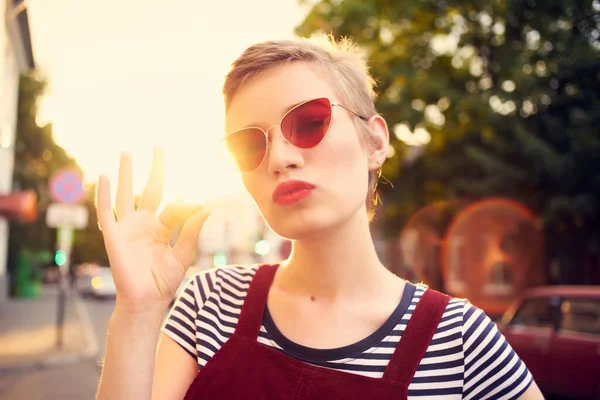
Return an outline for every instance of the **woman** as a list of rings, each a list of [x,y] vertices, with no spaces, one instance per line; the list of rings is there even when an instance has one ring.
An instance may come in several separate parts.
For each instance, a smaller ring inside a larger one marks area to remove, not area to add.
[[[191,260],[196,240],[208,211],[170,204],[158,217],[154,216],[161,199],[164,171],[164,154],[156,152],[150,177],[137,210],[133,206],[130,157],[123,154],[120,167],[115,220],[110,204],[109,183],[103,176],[98,185],[98,214],[118,291],[115,310],[110,321],[106,356],[98,395],[98,399],[358,399],[367,396],[378,399],[542,398],[528,371],[486,315],[463,299],[453,299],[422,286],[410,284],[389,272],[377,257],[369,229],[378,174],[388,151],[388,128],[374,108],[373,82],[361,58],[348,40],[321,42],[304,40],[268,42],[249,47],[234,63],[224,83],[227,134],[223,143],[266,222],[278,234],[293,241],[291,257],[277,265],[216,268],[201,273],[194,278],[177,301],[159,337],[160,321]],[[172,230],[186,220],[174,248],[168,246]]]

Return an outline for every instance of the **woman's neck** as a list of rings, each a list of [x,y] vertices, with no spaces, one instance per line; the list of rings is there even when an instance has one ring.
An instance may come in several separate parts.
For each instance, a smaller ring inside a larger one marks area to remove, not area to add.
[[[291,293],[315,297],[334,302],[339,299],[351,297],[357,300],[361,298],[370,298],[382,290],[382,285],[390,281],[391,272],[382,265],[375,250],[366,215],[360,212],[343,225],[338,226],[310,239],[294,241],[290,258],[282,264],[275,281],[278,286]]]

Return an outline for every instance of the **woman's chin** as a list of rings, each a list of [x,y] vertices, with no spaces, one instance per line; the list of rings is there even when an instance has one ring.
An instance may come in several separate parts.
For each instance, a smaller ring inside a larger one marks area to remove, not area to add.
[[[304,214],[302,215],[288,215],[282,218],[282,217],[275,218],[275,223],[270,226],[272,230],[280,236],[289,240],[308,240],[317,236],[334,226],[334,223],[327,216],[323,215],[312,217]]]

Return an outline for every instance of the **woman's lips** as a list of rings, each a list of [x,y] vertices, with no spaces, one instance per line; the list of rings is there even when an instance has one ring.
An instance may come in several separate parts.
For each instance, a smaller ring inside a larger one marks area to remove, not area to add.
[[[278,185],[273,192],[272,197],[273,202],[279,205],[289,205],[300,201],[309,196],[315,188],[315,186],[307,182],[299,180],[288,180]]]

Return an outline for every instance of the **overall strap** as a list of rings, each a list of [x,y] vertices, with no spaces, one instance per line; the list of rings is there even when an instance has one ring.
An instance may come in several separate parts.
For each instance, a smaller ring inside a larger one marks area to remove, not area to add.
[[[267,301],[269,289],[271,285],[278,267],[278,264],[274,265],[261,265],[257,270],[251,282],[245,299],[242,308],[235,332],[242,336],[253,339],[257,339],[262,322],[262,318],[265,306]]]
[[[415,309],[384,373],[383,377],[408,385],[409,385],[428,347],[442,317],[447,305],[451,297],[431,289],[427,289],[422,296]]]

